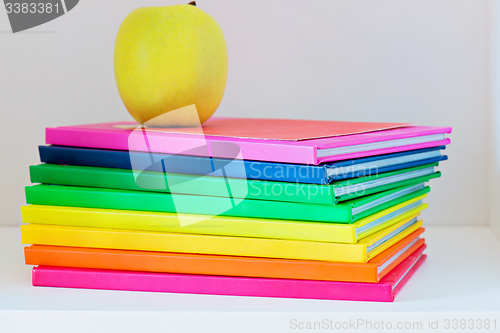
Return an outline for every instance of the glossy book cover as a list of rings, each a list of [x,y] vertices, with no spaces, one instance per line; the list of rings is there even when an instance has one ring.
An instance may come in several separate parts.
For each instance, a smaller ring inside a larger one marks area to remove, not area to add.
[[[285,279],[278,279],[222,276],[179,274],[93,269],[43,266],[33,267],[32,282],[34,286],[118,290],[181,293],[223,295],[269,297],[315,299],[389,302],[393,302],[395,297],[425,260],[426,256],[419,253],[414,253],[408,257],[377,283],[345,282]]]
[[[366,133],[297,141],[256,139],[190,134],[169,133],[150,130],[129,122],[108,123],[59,127],[46,129],[46,143],[55,145],[135,151],[144,151],[152,153],[161,153],[204,156],[233,159],[238,156],[243,159],[316,165],[323,162],[344,160],[354,158],[447,145],[451,141],[444,136],[452,131],[450,127],[413,126]],[[352,147],[351,152],[341,153],[343,147]],[[131,130],[134,125],[137,130]],[[384,143],[378,146],[374,143]]]
[[[413,253],[422,253],[426,247],[424,239],[418,238],[425,230],[420,228],[378,255],[371,259],[366,263],[331,262],[323,261],[280,259],[218,255],[126,250],[75,247],[59,246],[37,245],[25,246],[25,264],[32,265],[120,270],[172,273],[276,278],[376,283],[401,262]]]

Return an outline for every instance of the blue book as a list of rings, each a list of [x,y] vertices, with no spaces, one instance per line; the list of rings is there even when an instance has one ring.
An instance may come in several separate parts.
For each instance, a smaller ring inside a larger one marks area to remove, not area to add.
[[[328,184],[335,180],[341,180],[365,176],[433,163],[446,160],[447,156],[440,153],[446,146],[435,147],[335,162],[324,163],[319,165],[309,165],[243,160],[235,160],[182,155],[175,155],[141,152],[60,146],[39,146],[41,162],[47,163],[125,169],[132,169],[132,160],[134,169],[163,172],[253,179],[313,184]]]

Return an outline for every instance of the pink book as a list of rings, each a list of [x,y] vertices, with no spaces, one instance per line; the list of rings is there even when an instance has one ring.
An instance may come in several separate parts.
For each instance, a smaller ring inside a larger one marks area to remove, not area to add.
[[[59,287],[114,290],[161,292],[245,296],[294,298],[340,300],[392,302],[397,294],[427,257],[415,252],[397,266],[378,283],[342,282],[283,279],[257,278],[159,273],[127,271],[38,266],[33,268],[33,286]]]
[[[212,118],[200,128],[141,128],[137,123],[127,122],[107,123],[50,128],[46,128],[46,143],[55,145],[174,154],[205,156],[213,157],[316,165],[323,162],[335,161],[444,145],[451,143],[444,134],[452,132],[450,127],[407,126],[407,124],[331,122],[287,120],[282,120],[274,125],[274,131],[268,124],[276,120],[266,119],[252,119],[244,122],[242,118]],[[304,125],[303,131],[299,130],[301,121]],[[319,132],[314,135],[315,126]],[[243,127],[247,121],[248,127]]]

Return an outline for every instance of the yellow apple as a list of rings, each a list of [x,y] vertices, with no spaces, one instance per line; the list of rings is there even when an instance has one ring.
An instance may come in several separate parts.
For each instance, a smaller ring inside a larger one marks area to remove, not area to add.
[[[147,7],[136,9],[127,16],[122,23],[117,34],[114,52],[114,65],[115,77],[119,93],[125,106],[133,118],[140,123],[155,126],[194,126],[209,119],[219,106],[224,93],[227,77],[227,50],[223,32],[215,19],[194,5],[189,4],[160,7]],[[196,108],[200,120],[174,112],[171,117],[158,116],[193,104]]]

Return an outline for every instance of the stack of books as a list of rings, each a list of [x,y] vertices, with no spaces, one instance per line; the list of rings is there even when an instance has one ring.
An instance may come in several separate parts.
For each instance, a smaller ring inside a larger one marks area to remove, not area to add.
[[[199,128],[149,128],[126,122],[47,128],[45,145],[38,147],[42,164],[30,167],[31,182],[37,184],[26,188],[27,206],[22,206],[22,243],[32,245],[25,248],[26,264],[33,265],[33,285],[38,286],[250,296],[369,301],[391,301],[426,258],[420,212],[428,206],[423,202],[430,189],[426,182],[441,176],[435,167],[447,157],[443,154],[451,128],[415,126],[410,124],[252,119],[213,118]]]

